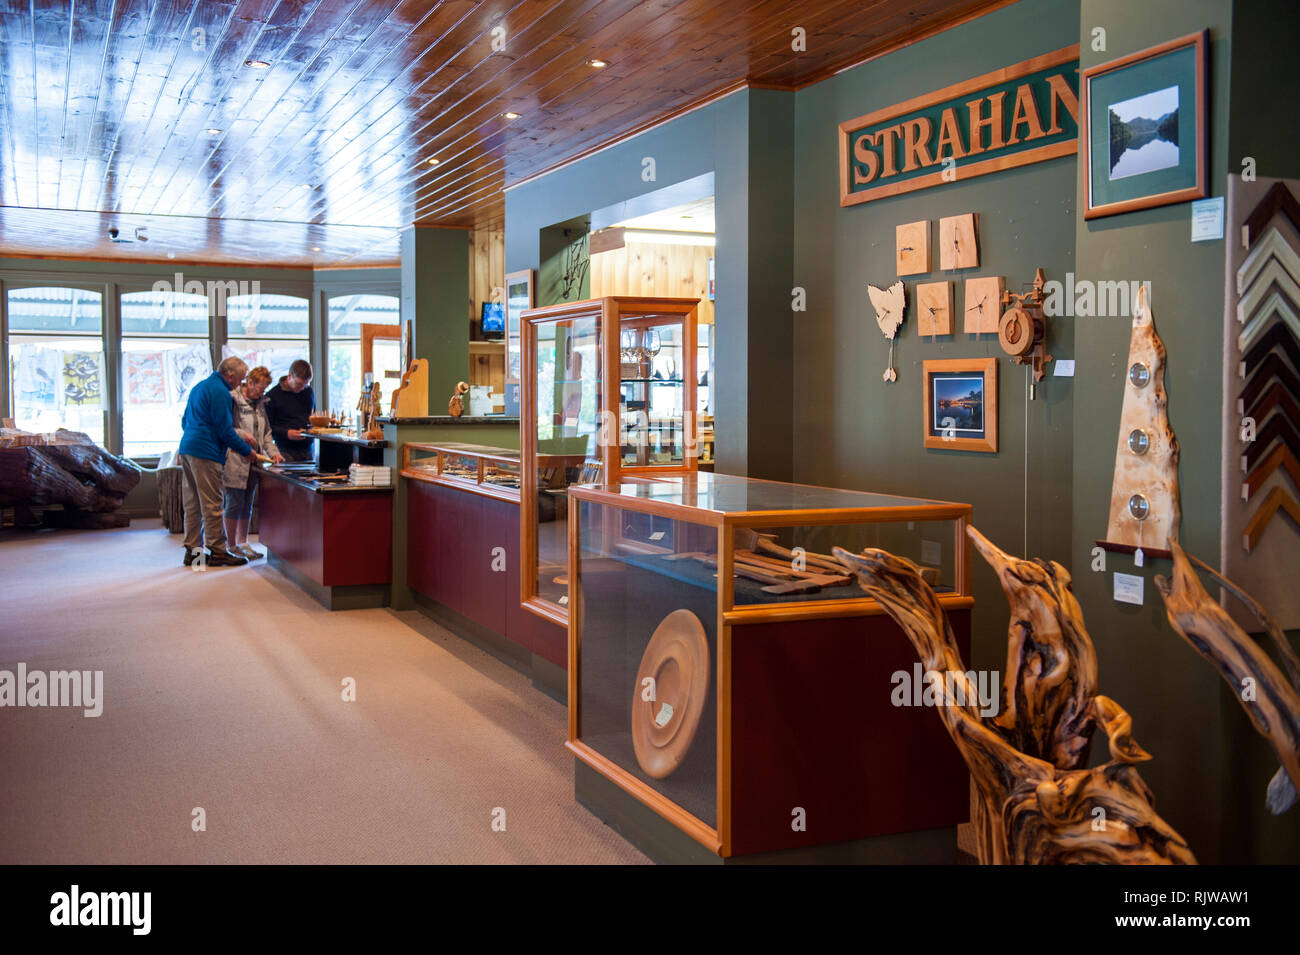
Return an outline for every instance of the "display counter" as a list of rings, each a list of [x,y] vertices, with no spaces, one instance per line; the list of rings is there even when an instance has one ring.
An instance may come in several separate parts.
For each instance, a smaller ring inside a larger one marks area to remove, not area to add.
[[[267,548],[269,564],[287,576],[330,610],[388,606],[391,575],[392,487],[360,486],[332,479],[308,464],[256,469],[259,480],[259,541]]]
[[[538,687],[562,700],[565,692],[566,630],[524,611],[519,602],[520,528],[519,452],[513,449],[457,442],[406,442],[402,449],[401,479],[404,486],[407,512],[405,567],[407,584],[418,607],[454,632],[502,657],[530,676]]]
[[[943,603],[962,653],[968,660],[970,608],[965,532],[971,506],[697,473],[610,485],[571,486],[569,569],[569,749],[576,755],[575,792],[580,802],[660,861],[706,861],[792,850],[807,859],[885,861],[900,851],[910,862],[955,857],[955,826],[968,818],[968,774],[935,713],[924,707],[894,705],[900,673],[912,680],[918,659],[905,635],[831,555],[833,548],[879,547],[918,563]]]
[[[317,439],[316,462],[319,470],[324,472],[345,471],[352,464],[383,465],[383,450],[388,443],[382,439],[368,439],[344,432],[324,431],[312,428],[306,432],[308,436]]]

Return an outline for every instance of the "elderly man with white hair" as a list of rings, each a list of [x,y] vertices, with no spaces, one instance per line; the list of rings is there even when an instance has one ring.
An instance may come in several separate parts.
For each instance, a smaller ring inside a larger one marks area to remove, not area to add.
[[[215,372],[191,389],[182,421],[183,433],[179,448],[179,462],[183,471],[183,495],[185,515],[185,567],[199,561],[204,566],[233,566],[246,564],[248,560],[229,551],[222,519],[223,495],[222,478],[227,449],[232,450],[241,457],[251,459],[254,452],[247,441],[234,429],[232,389],[242,382],[247,372],[247,364],[239,358],[229,357],[222,361]],[[210,553],[204,554],[205,539]]]

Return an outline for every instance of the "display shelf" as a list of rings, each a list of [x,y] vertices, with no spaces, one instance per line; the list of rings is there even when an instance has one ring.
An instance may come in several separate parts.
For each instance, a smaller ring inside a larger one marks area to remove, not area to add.
[[[881,547],[920,565],[964,640],[971,606],[965,529],[972,515],[968,504],[788,484],[699,472],[608,484],[570,486],[569,748],[580,761],[703,846],[724,857],[953,825],[964,820],[965,774],[933,716],[890,707],[888,673],[911,666],[915,656],[902,632],[831,555],[831,548]],[[849,724],[827,723],[829,715],[853,707],[859,700],[827,701],[826,689],[844,681],[847,666],[880,683],[862,704],[864,719]],[[869,751],[876,755],[872,775],[904,791],[872,795],[859,770],[840,761]],[[816,807],[820,830],[812,835],[791,832],[789,806]],[[836,741],[811,762],[800,736]],[[934,765],[917,762],[916,745],[934,748]],[[780,766],[803,765],[794,779]],[[934,785],[944,796],[920,798]],[[883,744],[879,734],[898,734]]]

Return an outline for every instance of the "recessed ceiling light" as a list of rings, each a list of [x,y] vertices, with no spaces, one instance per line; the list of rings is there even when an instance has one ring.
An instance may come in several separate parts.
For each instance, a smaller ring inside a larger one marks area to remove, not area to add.
[[[168,252],[167,254],[167,258],[170,259],[175,259],[176,256],[174,252]]]
[[[265,69],[269,68],[271,64],[267,61],[256,59],[249,59],[245,61],[245,66],[255,69]]]
[[[426,163],[431,166],[435,166],[440,163],[440,159],[436,158],[429,158]]]
[[[313,246],[312,248],[311,246],[311,251],[316,252],[318,252],[317,253],[321,251],[321,247],[317,246]]]
[[[587,61],[589,66],[600,69],[608,66],[608,62],[598,58],[594,58]]]
[[[222,133],[222,130],[218,128],[212,127],[205,130],[208,135],[218,135]]]
[[[513,120],[519,118],[520,114],[512,111],[502,112],[502,117],[508,120]]]
[[[301,184],[299,188],[306,190],[310,190],[313,188],[311,184]]]

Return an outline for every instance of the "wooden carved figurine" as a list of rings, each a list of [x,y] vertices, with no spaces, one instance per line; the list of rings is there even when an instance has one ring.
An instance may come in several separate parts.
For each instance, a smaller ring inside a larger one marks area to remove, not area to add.
[[[463,396],[469,392],[469,386],[466,382],[462,381],[457,383],[454,393],[449,401],[448,410],[449,415],[456,417],[462,416],[464,409],[464,401]]]
[[[1281,814],[1296,803],[1300,785],[1300,662],[1282,630],[1253,598],[1199,559],[1185,553],[1176,541],[1172,541],[1173,577],[1156,576],[1155,585],[1162,595],[1171,627],[1218,669],[1258,732],[1270,741],[1282,764],[1268,786],[1266,804],[1273,814]],[[1286,669],[1285,674],[1262,649],[1205,590],[1195,571],[1198,567],[1244,603],[1269,635]]]
[[[1012,609],[1003,713],[990,721],[980,716],[977,687],[967,671],[937,596],[911,562],[874,548],[857,555],[835,547],[834,556],[857,574],[860,586],[901,626],[926,668],[960,691],[935,708],[971,772],[979,793],[975,820],[979,861],[985,864],[1121,863],[1126,864],[1195,864],[1195,859],[1184,839],[1154,812],[1151,793],[1133,764],[1151,758],[1130,736],[1131,718],[1116,702],[1096,693],[1097,669],[1094,648],[1071,590],[1069,573],[1056,562],[1016,559],[1001,551],[971,527],[967,534],[998,575]],[[1085,768],[1094,726],[1107,733],[1111,761],[1092,769]]]

